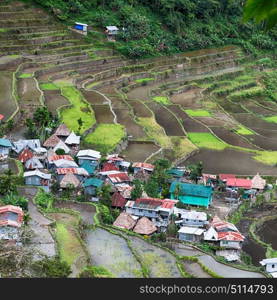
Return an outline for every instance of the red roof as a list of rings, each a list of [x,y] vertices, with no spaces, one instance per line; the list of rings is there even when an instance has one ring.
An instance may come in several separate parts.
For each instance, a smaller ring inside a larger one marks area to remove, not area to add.
[[[78,172],[77,168],[58,168],[56,169],[57,173],[57,174],[61,175],[68,174],[78,174]]]
[[[172,209],[178,201],[179,200],[164,199],[163,201],[162,199],[162,203],[161,207],[164,208],[168,209]]]
[[[102,168],[101,171],[101,172],[114,171],[112,170],[116,171],[119,171],[119,168],[113,164],[111,163],[105,163]]]
[[[218,240],[222,240],[235,241],[242,241],[244,240],[244,236],[238,232],[218,232]]]
[[[219,179],[223,181],[228,179],[229,178],[235,178],[235,175],[233,174],[219,174]]]
[[[110,180],[114,183],[117,183],[126,181],[130,181],[130,180],[129,176],[125,173],[123,172],[119,172],[121,173],[111,174],[107,175]]]
[[[16,221],[13,221],[8,219],[0,220],[0,226],[4,226],[9,225],[13,226],[20,227],[22,222],[23,222],[23,215],[24,215],[23,211],[20,207],[11,205],[7,205],[5,206],[1,206],[0,209],[0,214],[5,214],[9,212],[11,212],[17,214],[18,216]]]
[[[228,178],[226,184],[228,186],[243,188],[247,189],[251,189],[252,185],[252,181],[250,179],[234,178]]]
[[[20,162],[21,161],[23,163],[24,163],[28,160],[32,158],[34,156],[32,152],[31,150],[30,152],[30,150],[26,148],[27,149],[24,149],[21,153],[18,158]]]
[[[74,159],[69,155],[54,155],[48,158],[49,161],[54,161],[63,159],[65,160],[74,161]]]
[[[0,120],[4,119],[4,115],[0,114]]]
[[[158,198],[140,198],[135,201],[136,204],[140,204],[141,203],[146,204],[157,207],[157,206],[161,206],[163,201],[164,200],[162,200]]]
[[[154,165],[147,163],[136,162],[132,164],[132,167],[136,168],[140,168],[153,170],[154,169]]]
[[[118,207],[122,208],[126,206],[127,201],[119,192],[115,192],[112,196],[112,206],[114,207]]]

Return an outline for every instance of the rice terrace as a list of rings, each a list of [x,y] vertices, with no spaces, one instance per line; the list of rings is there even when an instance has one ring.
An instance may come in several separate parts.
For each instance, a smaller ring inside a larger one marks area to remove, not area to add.
[[[259,260],[276,259],[276,235],[270,228],[276,228],[277,160],[277,35],[276,26],[265,29],[266,24],[256,24],[252,19],[243,21],[243,5],[238,1],[202,0],[167,1],[128,0],[100,1],[0,0],[0,240],[13,240],[15,249],[5,254],[6,248],[0,249],[0,277],[32,277],[167,278],[272,277]],[[237,244],[231,250],[220,239],[226,232],[217,231],[217,226],[221,221]],[[2,225],[2,213],[6,219],[6,208],[10,215],[18,214],[18,233],[15,228]],[[196,227],[186,224],[186,213],[206,220]],[[210,228],[215,228],[217,245],[210,237]]]

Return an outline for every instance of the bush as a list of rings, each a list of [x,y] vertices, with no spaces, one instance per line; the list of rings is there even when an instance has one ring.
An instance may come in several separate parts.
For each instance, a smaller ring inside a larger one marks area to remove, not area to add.
[[[71,272],[71,268],[70,267],[66,262],[62,262],[56,257],[52,259],[46,258],[42,260],[35,262],[32,266],[35,271],[39,273],[39,277],[54,278],[64,278],[68,277]]]
[[[89,266],[85,268],[79,275],[80,278],[109,278],[114,277],[112,273],[105,269],[104,267],[100,266]]]

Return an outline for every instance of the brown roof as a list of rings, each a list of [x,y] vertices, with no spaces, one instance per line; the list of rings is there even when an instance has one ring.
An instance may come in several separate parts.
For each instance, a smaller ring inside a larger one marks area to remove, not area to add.
[[[48,138],[44,143],[43,146],[49,148],[54,148],[61,140],[54,134]]]
[[[58,128],[56,129],[55,134],[55,135],[59,136],[68,137],[70,134],[71,133],[67,126],[64,124],[60,124]]]
[[[74,186],[76,189],[80,184],[80,182],[78,178],[73,174],[66,174],[63,178],[60,183],[60,186],[63,188],[65,188],[70,184]]]
[[[135,226],[136,222],[131,216],[131,215],[125,212],[122,212],[117,218],[113,224],[113,226],[114,226],[127,229],[130,230]]]
[[[28,160],[32,158],[34,156],[32,152],[33,151],[31,151],[27,148],[25,148],[20,154],[18,158],[20,162],[21,161],[23,163],[24,163]]]
[[[114,207],[118,207],[123,208],[127,202],[127,200],[119,193],[121,192],[115,192],[112,196],[111,201],[112,199],[112,206]]]
[[[149,235],[157,231],[157,227],[153,224],[154,223],[147,218],[146,217],[142,217],[137,223],[134,229],[133,230],[134,232],[145,235]]]

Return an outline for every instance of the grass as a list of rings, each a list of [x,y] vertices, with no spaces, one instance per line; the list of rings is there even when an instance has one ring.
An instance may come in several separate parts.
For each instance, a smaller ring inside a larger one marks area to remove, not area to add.
[[[79,133],[79,128],[78,119],[82,118],[83,124],[80,130],[80,134],[82,134],[88,129],[92,127],[96,122],[94,113],[89,104],[85,102],[83,96],[75,87],[71,86],[61,87],[62,95],[68,99],[72,106],[72,107],[62,110],[61,115],[63,122],[72,130]]]
[[[0,33],[8,32],[8,29],[6,28],[0,28]]]
[[[165,133],[163,128],[158,124],[157,123],[153,117],[149,118],[145,118],[139,117],[141,118],[137,118],[137,123],[143,127],[145,131],[149,138],[155,140],[161,147],[165,148],[172,149],[172,144],[171,140]]]
[[[190,116],[193,117],[210,117],[211,115],[208,111],[204,110],[196,110],[188,109],[184,111]]]
[[[72,230],[69,230],[69,229],[65,224],[61,223],[57,223],[56,226],[56,237],[60,252],[60,258],[71,266],[74,261],[79,257],[81,245],[78,239]]]
[[[276,115],[274,116],[262,118],[268,122],[275,123],[277,123],[277,116]]]
[[[247,128],[242,125],[239,125],[239,127],[236,131],[237,134],[244,135],[253,135],[254,133],[254,132]]]
[[[125,136],[126,134],[124,128],[124,126],[117,124],[99,124],[95,131],[89,134],[85,137],[85,142],[92,145],[95,149],[103,153],[107,153],[115,149],[115,148],[121,141]]]
[[[171,141],[173,146],[174,155],[176,159],[185,157],[185,156],[189,154],[193,151],[197,149],[197,147],[187,138],[183,137],[179,137],[175,136],[177,137],[171,137]]]
[[[200,148],[206,148],[216,150],[224,150],[228,145],[221,141],[213,135],[214,134],[203,132],[205,133],[191,132],[187,134],[191,142]]]
[[[33,74],[31,73],[23,73],[18,77],[21,78],[29,78],[33,77]]]
[[[155,96],[157,97],[153,97],[152,99],[157,102],[165,105],[170,105],[171,103],[167,97],[163,96]]]
[[[256,156],[255,154],[254,159],[262,163],[270,165],[276,165],[277,163],[277,151],[257,151]],[[277,173],[277,169],[276,167],[276,171]]]
[[[53,83],[42,83],[41,85],[40,83],[40,88],[43,90],[59,90],[59,87]]]
[[[156,80],[153,78],[142,78],[140,79],[136,79],[135,82],[140,83],[151,81]]]

